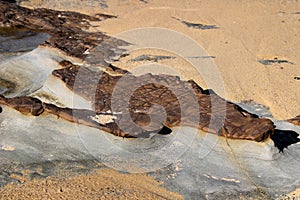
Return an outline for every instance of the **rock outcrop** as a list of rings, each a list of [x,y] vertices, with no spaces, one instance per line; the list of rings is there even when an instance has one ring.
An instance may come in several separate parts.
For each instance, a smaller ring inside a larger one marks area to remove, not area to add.
[[[214,93],[208,90],[204,90],[193,81],[181,81],[179,77],[167,75],[156,75],[148,74],[140,76],[136,76],[129,74],[125,74],[121,76],[113,76],[105,72],[100,71],[96,72],[84,67],[78,66],[66,61],[60,62],[65,68],[54,70],[53,75],[65,82],[66,86],[74,92],[82,96],[93,103],[94,110],[89,110],[65,108],[61,108],[51,104],[46,104],[35,98],[29,97],[6,98],[2,96],[0,102],[26,114],[39,115],[45,111],[72,122],[83,124],[101,129],[116,135],[126,137],[138,137],[146,132],[158,131],[165,126],[169,127],[184,126],[192,126],[208,132],[220,135],[229,138],[262,141],[270,136],[274,131],[274,125],[272,121],[268,119],[262,119],[244,110],[237,105],[226,101]],[[112,120],[108,123],[104,124],[98,123],[95,117],[100,115],[101,117],[110,116]]]
[[[159,132],[167,127],[190,126],[228,138],[262,141],[274,134],[274,124],[270,119],[261,118],[244,110],[237,105],[223,99],[211,90],[204,90],[192,80],[184,81],[175,76],[165,75],[154,75],[150,74],[135,76],[124,70],[112,65],[107,65],[104,71],[94,70],[86,67],[75,65],[65,60],[60,63],[63,68],[55,70],[51,73],[63,81],[70,90],[92,102],[93,110],[66,108],[43,102],[36,98],[26,96],[12,98],[0,97],[0,103],[11,107],[23,113],[38,116],[44,113],[50,113],[69,121],[101,129],[116,135],[126,137],[138,137],[150,132]],[[30,9],[6,2],[0,0],[0,27],[11,27],[24,28],[38,32],[44,32],[51,35],[43,45],[59,49],[69,56],[85,59],[88,53],[111,37],[99,32],[89,32],[90,21],[100,21],[114,16],[99,14],[94,17],[74,12],[58,11],[42,8]],[[112,44],[117,48],[118,44],[125,44],[126,42],[115,39]],[[97,49],[103,57],[107,57],[109,53],[102,49]],[[290,122],[300,122],[297,117]],[[111,75],[115,73],[119,75]]]
[[[109,112],[122,113],[115,117],[118,124],[127,121],[129,126],[133,124],[128,122],[131,120],[138,125],[134,130],[124,124],[126,130],[131,130],[131,135],[138,135],[144,131],[140,128],[150,123],[151,118],[154,122],[149,131],[157,130],[164,125],[168,127],[183,126],[188,125],[216,134],[229,138],[244,139],[249,139],[257,141],[261,141],[267,138],[274,130],[274,126],[271,120],[259,118],[255,115],[249,113],[238,106],[232,103],[227,102],[216,94],[208,90],[204,90],[192,80],[186,81],[181,81],[178,77],[166,75],[156,75],[148,74],[140,76],[135,76],[128,74],[121,76],[112,76],[105,72],[95,72],[85,67],[81,67],[65,61],[60,63],[65,67],[62,69],[54,70],[52,74],[65,82],[68,88],[92,102],[95,113],[104,113]],[[150,108],[156,105],[160,105],[153,109]],[[126,97],[128,97],[129,102],[126,102]],[[161,119],[166,121],[155,120]],[[128,104],[128,107],[123,105]]]

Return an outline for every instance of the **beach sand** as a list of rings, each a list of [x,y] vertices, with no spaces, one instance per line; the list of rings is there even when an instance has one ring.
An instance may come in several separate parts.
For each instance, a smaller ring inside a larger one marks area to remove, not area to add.
[[[268,107],[275,119],[286,119],[294,117],[300,113],[300,81],[293,77],[300,77],[300,58],[299,54],[300,44],[299,32],[300,28],[300,5],[298,1],[266,1],[262,0],[248,1],[244,0],[240,1],[220,0],[205,1],[195,0],[176,1],[170,0],[161,1],[157,0],[142,1],[134,0],[107,0],[107,8],[86,5],[82,7],[82,3],[70,3],[70,1],[52,1],[32,0],[22,2],[22,5],[30,7],[47,7],[55,9],[80,11],[87,14],[104,13],[116,15],[117,17],[97,23],[93,22],[94,29],[103,31],[112,36],[137,28],[156,27],[173,30],[193,39],[211,56],[222,78],[225,90],[224,98],[230,101],[237,102],[251,100]],[[27,181],[21,185],[8,185],[0,191],[0,198],[37,198],[41,197],[55,199],[60,198],[97,199],[101,196],[105,198],[137,199],[142,198],[151,199],[155,198],[178,199],[183,198],[179,195],[165,190],[152,178],[142,175],[127,175],[108,170],[94,172],[90,175],[83,175],[78,177],[57,179],[58,178],[50,178],[39,180]],[[140,55],[155,55],[174,56],[174,59],[159,60],[158,63],[171,67],[181,76],[187,79],[193,79],[198,82],[200,86],[207,87],[206,83],[193,66],[184,59],[173,53],[156,49],[138,49],[114,64],[119,67],[130,70],[134,69],[141,63],[129,61]],[[188,26],[176,19],[192,23],[212,25],[219,27],[215,29],[202,30]],[[258,60],[287,60],[288,62],[265,65]],[[298,192],[289,195],[300,197]],[[177,41],[179,45],[181,41]]]
[[[0,191],[0,199],[184,199],[181,195],[168,191],[160,186],[161,184],[149,176],[136,174],[130,175],[121,173],[111,170],[97,170],[91,175],[85,175],[67,178],[53,178],[53,177],[40,180],[36,179],[32,181],[26,181],[20,185],[9,184]]]

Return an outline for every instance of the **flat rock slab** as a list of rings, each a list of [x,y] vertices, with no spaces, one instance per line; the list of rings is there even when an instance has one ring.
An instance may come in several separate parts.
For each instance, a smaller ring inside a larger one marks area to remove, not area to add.
[[[261,141],[267,138],[274,130],[274,126],[271,120],[259,118],[255,115],[251,114],[234,104],[227,102],[214,93],[210,94],[208,90],[204,90],[193,81],[181,81],[178,77],[167,75],[156,75],[148,74],[140,76],[135,76],[128,74],[121,76],[112,76],[105,72],[97,72],[64,61],[60,63],[66,68],[54,70],[52,74],[64,81],[69,89],[76,93],[93,102],[94,111],[98,114],[102,114],[108,112],[121,114],[114,114],[116,123],[123,128],[119,134],[122,136],[127,135],[137,136],[145,131],[152,131],[159,130],[164,125],[170,127],[185,125],[189,125],[216,134],[224,136],[228,138],[243,139],[249,139]],[[146,129],[141,129],[144,125]],[[134,123],[130,123],[131,119]]]

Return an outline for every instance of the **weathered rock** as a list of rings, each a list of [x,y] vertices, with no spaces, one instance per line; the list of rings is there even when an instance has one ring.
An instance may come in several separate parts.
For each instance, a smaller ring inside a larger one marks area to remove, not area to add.
[[[114,17],[114,16],[103,14],[99,14],[95,17],[70,11],[57,11],[49,9],[41,8],[34,9],[34,10],[18,6],[18,5],[0,1],[0,27],[22,27],[37,32],[46,32],[52,36],[43,44],[45,45],[60,49],[67,54],[73,56],[84,59],[87,55],[85,52],[87,52],[97,46],[106,39],[109,39],[110,37],[101,32],[88,32],[87,30],[90,26],[89,21],[100,21],[105,19]],[[119,40],[114,41],[118,42]]]
[[[140,134],[144,131],[153,131],[159,129],[164,125],[171,127],[186,125],[192,126],[203,130],[229,138],[240,139],[248,139],[258,141],[262,141],[274,132],[274,126],[271,120],[259,118],[255,115],[251,114],[234,104],[227,102],[214,93],[210,94],[208,90],[204,90],[193,81],[181,81],[178,77],[166,75],[156,75],[148,74],[140,76],[135,76],[128,74],[121,76],[113,76],[103,72],[96,72],[84,67],[73,65],[69,62],[64,61],[61,64],[66,68],[54,70],[52,74],[64,81],[69,89],[76,93],[93,102],[93,107],[96,113],[104,113],[108,112],[119,113],[115,122],[125,128],[128,132],[120,135],[132,135],[136,136]],[[154,124],[147,130],[142,130],[139,127],[147,126],[154,118]],[[151,111],[154,105],[162,106]],[[131,119],[138,127],[134,126],[129,122]],[[126,97],[128,97],[129,102],[126,102]],[[123,105],[129,103],[128,107]],[[160,118],[162,120],[155,120]],[[124,119],[126,119],[127,126]]]
[[[8,98],[0,96],[0,103],[11,107],[25,114],[30,114],[37,116],[45,112],[53,114],[65,120],[97,128],[111,133],[118,136],[129,137],[136,137],[150,131],[158,131],[165,125],[169,127],[173,127],[181,125],[187,125],[195,127],[211,133],[218,134],[228,138],[241,139],[248,139],[258,141],[266,139],[269,135],[273,133],[274,127],[273,122],[267,119],[262,119],[248,113],[237,106],[227,102],[223,102],[226,106],[226,112],[224,116],[224,110],[218,110],[213,114],[211,110],[211,98],[215,98],[222,103],[223,99],[214,94],[205,94],[205,91],[191,81],[194,90],[198,101],[199,105],[190,105],[189,102],[193,102],[190,98],[189,93],[185,93],[184,88],[190,86],[189,82],[180,81],[175,77],[163,75],[159,75],[155,76],[150,74],[142,76],[142,80],[149,79],[155,79],[168,82],[177,81],[176,88],[182,92],[181,97],[177,97],[166,87],[162,85],[150,83],[138,88],[130,99],[129,112],[125,110],[121,105],[117,104],[116,110],[111,114],[106,112],[111,111],[111,95],[117,80],[121,78],[111,76],[103,72],[98,85],[96,97],[94,101],[95,111],[82,109],[61,108],[52,104],[42,103],[39,99],[26,96],[22,97]],[[74,77],[70,74],[66,76],[68,68],[60,70],[55,70],[54,74],[58,75],[60,72],[62,80],[67,81],[68,87],[88,98],[93,97],[87,95],[94,90],[89,91],[86,89],[94,86],[86,83],[83,88],[76,90],[69,84],[74,84]],[[103,124],[94,119],[98,114],[101,117],[110,116],[113,120]],[[160,104],[166,112],[166,118],[163,116],[164,112],[159,108],[151,111],[150,107],[156,104]],[[116,101],[122,103],[123,94],[117,96]],[[130,77],[135,80],[138,85],[138,78],[131,75]],[[138,127],[128,122],[130,118]],[[142,128],[152,122],[152,127]],[[182,110],[189,113],[182,116]],[[224,124],[221,124],[223,116],[225,119]],[[179,102],[177,98],[181,98],[182,106]],[[135,86],[129,84],[126,88]],[[98,73],[93,73],[95,78]],[[72,66],[73,69],[79,66]],[[197,115],[200,115],[198,122]],[[199,107],[199,111],[194,109]],[[121,120],[125,118],[125,123]],[[87,73],[90,71],[85,69]],[[89,80],[94,80],[89,77]],[[203,90],[203,93],[198,92]],[[221,121],[216,121],[217,118]]]
[[[0,104],[2,104],[13,108],[17,110],[23,114],[30,114],[35,116],[39,116],[43,113],[50,113],[70,122],[72,122],[100,129],[111,133],[115,135],[126,137],[133,137],[128,134],[124,134],[118,127],[116,123],[104,123],[102,124],[92,119],[96,116],[94,111],[83,109],[78,109],[64,108],[58,107],[52,104],[44,103],[41,101],[39,99],[27,96],[11,98],[6,98],[0,95]],[[2,107],[1,110],[2,112]]]
[[[21,97],[9,98],[5,98],[5,97],[0,95],[0,104],[6,105],[11,107],[19,111],[24,114],[30,114],[36,116],[37,116],[44,112],[44,108],[42,102],[38,99],[31,97]]]

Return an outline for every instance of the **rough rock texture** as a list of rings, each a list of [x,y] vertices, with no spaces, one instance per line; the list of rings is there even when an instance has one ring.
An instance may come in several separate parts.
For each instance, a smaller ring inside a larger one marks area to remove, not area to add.
[[[181,81],[178,77],[166,75],[156,75],[148,74],[140,76],[135,76],[128,74],[121,76],[112,76],[104,72],[95,72],[85,67],[80,67],[76,65],[71,65],[65,61],[61,63],[66,68],[55,70],[51,73],[66,83],[67,87],[76,93],[93,102],[93,106],[96,113],[103,113],[107,112],[120,113],[117,117],[116,122],[127,130],[129,134],[138,135],[144,131],[140,127],[147,126],[149,132],[160,129],[164,125],[170,127],[186,125],[196,127],[208,132],[221,135],[228,138],[247,139],[262,141],[274,132],[274,126],[271,120],[258,118],[258,117],[245,111],[237,105],[227,102],[217,95],[208,90],[204,90],[193,81]],[[139,126],[127,127],[125,123],[131,126],[130,119]],[[146,125],[150,123],[151,117],[151,128]],[[129,105],[124,107],[128,103]]]
[[[101,32],[88,32],[87,30],[90,26],[89,21],[100,21],[105,19],[115,17],[110,15],[100,14],[94,17],[74,12],[60,11],[50,10],[52,9],[38,8],[33,10],[19,6],[15,4],[0,1],[0,27],[23,27],[38,32],[46,32],[52,36],[44,44],[61,50],[69,55],[80,58],[85,58],[88,51],[97,46],[106,39],[111,38]]]
[[[66,67],[62,69],[54,70],[53,75],[59,78],[66,83],[67,87],[76,93],[93,102],[94,111],[66,108],[60,108],[54,105],[43,103],[39,100],[31,97],[6,98],[2,96],[0,99],[0,103],[10,106],[23,113],[35,115],[38,115],[45,111],[56,115],[69,121],[83,124],[101,129],[119,136],[128,137],[132,136],[136,137],[150,131],[154,131],[158,132],[163,126],[171,127],[180,126],[191,126],[202,129],[202,130],[229,138],[242,139],[248,139],[258,141],[262,141],[274,132],[274,126],[271,120],[259,118],[255,115],[248,113],[235,104],[227,102],[209,90],[204,90],[193,81],[181,81],[178,77],[166,75],[156,75],[148,74],[140,76],[135,76],[128,74],[121,76],[112,76],[105,72],[96,72],[84,67],[80,67],[64,60],[61,64]],[[102,115],[110,115],[113,120],[105,124],[101,124],[91,118],[99,114]]]
[[[1,104],[9,106],[15,109],[24,114],[30,114],[36,116],[37,116],[44,112],[44,108],[41,101],[38,99],[31,97],[21,97],[9,98],[5,98],[5,97],[0,95],[0,102]]]

